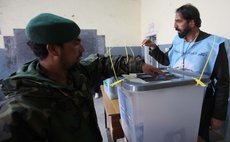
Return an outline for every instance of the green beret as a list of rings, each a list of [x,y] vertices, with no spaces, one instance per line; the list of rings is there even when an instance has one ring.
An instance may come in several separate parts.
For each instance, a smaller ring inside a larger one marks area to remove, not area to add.
[[[36,43],[43,44],[62,44],[69,41],[73,40],[74,38],[79,36],[80,32],[80,28],[79,27],[76,23],[71,20],[52,14],[48,13],[43,13],[31,19],[26,27],[26,34],[29,40],[30,40]]]

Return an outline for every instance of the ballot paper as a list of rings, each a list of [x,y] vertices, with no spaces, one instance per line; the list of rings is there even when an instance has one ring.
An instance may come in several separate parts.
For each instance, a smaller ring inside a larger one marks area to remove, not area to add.
[[[144,80],[139,78],[137,78],[137,74],[127,74],[129,75],[125,74],[121,75],[126,79],[132,82],[141,83],[149,83]]]

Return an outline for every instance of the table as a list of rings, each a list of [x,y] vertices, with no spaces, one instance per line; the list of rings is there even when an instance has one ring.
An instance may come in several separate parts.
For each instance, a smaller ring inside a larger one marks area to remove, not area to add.
[[[104,91],[104,87],[105,86],[101,85],[101,89],[103,100],[104,107],[105,121],[105,127],[109,130],[111,137],[114,142],[116,142],[116,140],[124,137],[124,134],[121,126],[120,119],[120,115],[119,104],[118,99],[110,100],[106,92]]]

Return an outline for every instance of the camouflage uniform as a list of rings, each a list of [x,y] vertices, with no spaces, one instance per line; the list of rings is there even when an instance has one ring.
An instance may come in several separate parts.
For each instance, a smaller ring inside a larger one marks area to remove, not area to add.
[[[97,122],[96,114],[93,102],[92,94],[94,89],[94,85],[98,84],[102,76],[107,77],[113,75],[112,72],[110,62],[108,57],[100,56],[95,54],[90,56],[84,60],[69,72],[70,85],[66,85],[60,84],[48,78],[41,69],[37,59],[25,64],[15,73],[11,75],[8,79],[4,80],[2,90],[7,97],[8,98],[0,103],[0,141],[9,142],[7,141],[18,142],[34,142],[32,141],[41,142],[101,142],[102,138],[100,132]],[[115,57],[113,61],[117,74],[133,72],[141,72],[141,65],[143,61],[139,56],[134,58],[130,57],[128,63],[126,63],[126,58],[122,57]]]

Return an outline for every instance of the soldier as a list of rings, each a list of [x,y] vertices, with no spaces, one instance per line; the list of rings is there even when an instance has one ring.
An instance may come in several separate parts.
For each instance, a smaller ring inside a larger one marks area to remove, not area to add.
[[[26,34],[29,40],[28,45],[38,58],[25,64],[16,72],[12,74],[9,78],[3,81],[2,91],[7,96],[6,100],[1,102],[0,107],[0,141],[29,142],[35,141],[40,142],[102,142],[102,137],[98,125],[94,106],[92,96],[95,84],[99,83],[99,79],[103,76],[107,77],[112,75],[111,65],[108,57],[96,54],[92,55],[85,59],[80,61],[80,58],[84,50],[79,37],[80,29],[76,23],[68,19],[47,13],[43,13],[33,18],[28,24],[26,28]],[[119,74],[133,72],[144,72],[150,74],[159,74],[163,73],[150,65],[144,63],[140,57],[129,57],[128,63],[125,57],[113,57],[116,72]]]

